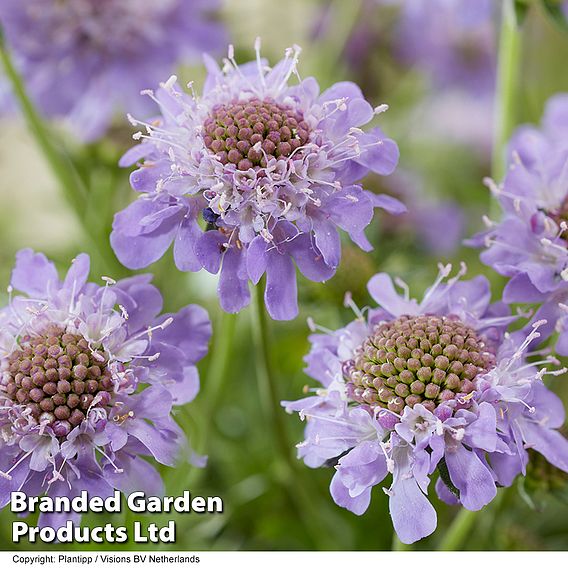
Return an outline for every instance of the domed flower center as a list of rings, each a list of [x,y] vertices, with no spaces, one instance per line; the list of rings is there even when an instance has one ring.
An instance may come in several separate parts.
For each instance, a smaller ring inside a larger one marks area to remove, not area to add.
[[[262,100],[255,98],[247,101],[235,101],[228,104],[219,104],[214,106],[209,116],[205,121],[203,135],[205,146],[218,157],[223,164],[232,163],[240,170],[247,170],[254,167],[265,167],[271,158],[284,159],[298,154],[297,149],[306,144],[309,137],[309,128],[301,113],[290,106],[281,104],[270,99]]]
[[[390,322],[380,324],[356,351],[354,359],[345,362],[343,371],[347,382],[347,394],[356,403],[386,408],[401,414],[405,407],[421,403],[432,412],[440,403],[454,399],[458,394],[466,395],[474,390],[473,380],[477,375],[494,367],[495,357],[475,331],[457,319],[427,315],[415,316],[402,316]]]
[[[19,347],[8,356],[7,371],[4,376],[3,387],[8,398],[16,404],[25,406],[33,419],[39,423],[47,422],[51,424],[56,435],[60,437],[66,436],[72,428],[82,423],[86,418],[87,412],[93,403],[98,406],[105,406],[110,402],[113,383],[110,371],[107,366],[108,358],[103,351],[91,348],[85,338],[78,334],[66,333],[60,326],[52,325],[42,334],[22,336]]]

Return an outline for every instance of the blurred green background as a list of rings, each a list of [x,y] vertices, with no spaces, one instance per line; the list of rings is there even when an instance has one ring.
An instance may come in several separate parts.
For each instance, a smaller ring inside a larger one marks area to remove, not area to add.
[[[332,329],[353,318],[342,306],[344,293],[349,290],[361,307],[369,301],[364,287],[371,274],[384,270],[405,280],[418,298],[437,272],[437,262],[467,262],[469,275],[484,274],[492,280],[496,298],[504,282],[478,261],[478,252],[464,247],[459,241],[482,228],[481,216],[490,212],[490,194],[481,181],[490,171],[494,117],[491,111],[476,114],[467,102],[451,110],[450,128],[443,90],[433,91],[428,73],[416,65],[403,65],[394,53],[391,21],[397,8],[387,2],[292,0],[281,2],[261,0],[225,0],[219,14],[229,30],[240,62],[252,59],[255,36],[263,37],[262,54],[275,64],[285,48],[295,43],[303,47],[299,70],[302,77],[315,75],[323,88],[339,80],[357,81],[372,104],[388,103],[390,110],[379,118],[382,129],[399,143],[401,154],[399,171],[392,180],[368,179],[367,188],[402,195],[411,212],[400,219],[378,214],[367,232],[376,249],[367,255],[345,242],[342,265],[336,277],[323,285],[300,280],[301,315],[293,322],[269,322],[271,358],[281,400],[300,398],[303,386],[312,382],[301,370],[308,347],[307,316]],[[197,448],[210,456],[207,468],[200,471],[187,464],[163,471],[168,495],[178,495],[187,488],[197,495],[220,495],[225,502],[223,515],[86,515],[83,523],[92,526],[108,522],[128,526],[135,520],[162,524],[174,517],[177,527],[177,544],[161,546],[163,550],[312,550],[317,549],[390,550],[393,537],[386,496],[376,487],[369,511],[360,518],[334,505],[327,490],[333,469],[309,470],[300,462],[292,469],[279,458],[263,407],[254,366],[249,308],[237,316],[235,340],[226,372],[215,365],[215,342],[222,342],[229,319],[222,320],[215,294],[215,277],[204,273],[178,273],[169,254],[150,268],[165,299],[165,310],[175,310],[188,303],[202,303],[209,310],[215,330],[211,354],[200,364],[203,391],[193,403],[176,411],[176,417]],[[66,139],[66,150],[81,167],[81,175],[90,182],[91,194],[79,215],[68,205],[21,119],[12,116],[0,118],[0,282],[6,287],[16,251],[24,246],[41,250],[63,269],[79,251],[90,252],[93,262],[92,280],[104,274],[116,278],[129,274],[116,260],[107,242],[113,214],[135,197],[128,184],[128,170],[118,170],[117,159],[132,144],[128,122],[117,116],[116,125],[103,141],[83,148]],[[557,492],[514,485],[479,514],[464,548],[470,550],[568,550],[568,502],[561,482]],[[515,96],[518,122],[538,122],[546,99],[554,93],[567,90],[568,34],[544,16],[543,10],[535,6],[524,21],[520,81]],[[438,532],[413,546],[419,550],[434,549],[457,511],[433,499],[439,515]],[[16,517],[6,508],[0,512],[0,549],[47,549],[47,545],[12,544],[11,523]],[[303,423],[281,411],[291,453],[302,438]],[[158,549],[157,545],[128,545],[53,545],[48,548],[87,550]],[[201,86],[205,71],[198,65],[181,69],[180,76]],[[558,377],[551,386],[568,401],[566,378]],[[451,243],[443,217],[448,223],[460,219],[458,234]],[[349,48],[364,33],[368,40],[361,51],[349,55]],[[426,227],[440,246],[430,246],[423,236]],[[493,23],[495,39],[499,32],[499,1]],[[522,496],[532,490],[533,508]]]

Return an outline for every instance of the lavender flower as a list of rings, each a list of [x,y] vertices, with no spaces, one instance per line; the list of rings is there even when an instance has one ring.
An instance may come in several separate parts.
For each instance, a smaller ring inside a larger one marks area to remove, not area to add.
[[[568,200],[568,95],[557,95],[548,102],[541,129],[527,126],[519,128],[513,136],[509,147],[510,165],[502,185],[486,180],[503,210],[502,219],[497,223],[487,220],[488,230],[469,241],[474,245],[487,247],[480,259],[501,274],[510,278],[504,292],[504,301],[512,303],[542,303],[534,320],[546,319],[549,323],[540,330],[544,337],[559,330],[557,350],[561,354],[568,354],[568,322],[566,311],[568,300],[568,244],[567,240]]]
[[[305,441],[298,445],[298,455],[309,467],[336,466],[330,489],[334,502],[361,516],[369,506],[372,488],[392,473],[391,486],[383,489],[390,497],[390,511],[396,532],[403,543],[411,543],[432,533],[436,526],[436,512],[426,496],[432,475],[438,470],[437,493],[443,500],[479,511],[496,496],[498,485],[510,485],[514,477],[526,468],[526,446],[543,454],[554,465],[568,472],[568,442],[556,430],[564,420],[561,402],[539,380],[548,372],[524,361],[527,346],[539,334],[534,328],[520,345],[504,331],[513,318],[503,303],[490,304],[489,284],[483,276],[460,282],[459,275],[444,282],[452,267],[446,266],[420,303],[409,298],[406,284],[397,281],[405,293],[399,297],[388,274],[378,274],[371,279],[367,288],[381,308],[368,310],[366,316],[354,306],[358,318],[344,328],[311,336],[312,350],[306,358],[306,373],[321,383],[314,396],[283,404],[289,412],[296,411],[307,421]]]
[[[256,41],[257,60],[238,67],[231,50],[222,70],[207,57],[208,74],[202,98],[181,92],[172,76],[156,94],[148,93],[159,105],[163,116],[149,124],[132,119],[145,129],[134,137],[144,139],[121,159],[123,167],[143,159],[142,166],[131,175],[131,185],[142,197],[115,217],[111,242],[119,260],[129,268],[145,267],[160,258],[174,241],[174,259],[179,270],[220,272],[218,292],[223,310],[236,313],[250,302],[248,280],[256,285],[266,272],[266,306],[273,319],[293,319],[298,313],[295,265],[311,281],[329,280],[339,264],[341,250],[338,229],[342,229],[364,250],[372,249],[363,232],[372,219],[374,207],[381,207],[395,214],[405,209],[397,200],[365,191],[358,181],[370,171],[385,175],[394,171],[398,158],[398,147],[377,128],[364,132],[361,128],[386,107],[372,108],[354,83],[339,82],[321,94],[315,78],[309,78],[289,87],[290,76],[297,75],[299,48],[288,49],[285,58],[271,70],[260,57],[260,41]]]
[[[162,74],[173,71],[179,62],[220,46],[224,39],[224,32],[219,25],[208,20],[207,15],[216,4],[205,0],[81,0],[66,1],[44,0],[3,0],[0,4],[0,19],[30,94],[42,112],[49,116],[65,117],[76,135],[86,141],[95,140],[105,132],[117,108],[128,108],[146,114],[149,108],[140,102],[139,91],[147,85],[158,81]]]
[[[428,189],[420,178],[413,172],[399,168],[395,174],[388,179],[388,186],[391,191],[404,202],[409,203],[408,212],[399,219],[394,220],[386,219],[383,229],[393,233],[395,238],[402,232],[408,232],[415,236],[415,240],[420,247],[432,255],[451,255],[461,246],[465,225],[465,219],[464,210],[454,201],[448,200],[432,195],[428,195]],[[444,226],[444,238],[440,240],[440,226]]]
[[[477,0],[473,2],[466,0],[416,0],[412,2],[402,2],[400,21],[398,29],[399,53],[404,59],[415,64],[427,73],[432,82],[439,87],[460,86],[471,93],[484,94],[494,89],[496,58],[493,12],[496,6],[493,0]],[[419,29],[424,33],[416,33]]]
[[[76,258],[63,281],[59,280],[55,267],[45,256],[27,249],[19,252],[11,280],[9,305],[0,311],[0,427],[2,434],[0,445],[0,508],[8,504],[12,490],[21,490],[31,495],[43,494],[75,496],[85,489],[92,495],[108,496],[115,488],[123,491],[142,490],[151,495],[162,493],[162,483],[158,470],[141,456],[148,456],[162,464],[173,466],[177,457],[186,446],[184,435],[171,416],[172,406],[192,400],[200,388],[195,363],[206,354],[211,328],[207,313],[200,306],[190,305],[175,314],[160,315],[163,300],[147,275],[141,275],[115,282],[106,277],[104,286],[88,283],[89,257],[83,254]],[[60,515],[41,515],[39,524],[57,526],[67,520]],[[13,289],[21,290],[22,295],[12,296]]]

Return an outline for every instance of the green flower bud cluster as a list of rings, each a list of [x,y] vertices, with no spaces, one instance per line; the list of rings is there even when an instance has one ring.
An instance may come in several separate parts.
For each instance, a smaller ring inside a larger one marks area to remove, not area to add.
[[[402,316],[392,321],[379,324],[357,350],[353,359],[344,363],[343,371],[347,384],[347,394],[352,400],[361,404],[386,408],[397,413],[402,413],[405,407],[420,403],[432,411],[441,403],[472,392],[475,387],[473,382],[476,376],[489,370],[495,365],[495,356],[476,332],[456,318],[430,315]]]

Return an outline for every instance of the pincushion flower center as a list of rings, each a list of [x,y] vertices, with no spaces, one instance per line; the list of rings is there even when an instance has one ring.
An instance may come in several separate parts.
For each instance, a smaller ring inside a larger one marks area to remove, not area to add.
[[[28,410],[27,414],[37,423],[50,423],[56,436],[63,437],[86,419],[87,412],[92,405],[103,406],[110,404],[113,381],[108,365],[108,357],[103,350],[93,349],[81,334],[68,333],[58,325],[51,325],[40,334],[25,335],[20,339],[18,347],[7,358],[7,365],[2,384],[8,399]]]
[[[222,164],[234,163],[240,171],[258,167],[266,167],[270,158],[285,159],[299,154],[298,149],[307,143],[310,131],[302,113],[288,105],[282,104],[270,99],[253,98],[247,101],[234,101],[227,104],[216,104],[203,124],[203,137],[206,148],[217,156]]]
[[[478,374],[486,372],[495,366],[495,355],[473,329],[454,318],[425,315],[415,316],[402,316],[392,321],[378,325],[370,336],[356,349],[354,359],[344,362],[343,371],[347,385],[347,395],[353,402],[374,407],[382,407],[401,414],[405,407],[421,403],[432,412],[439,404],[453,399],[460,394],[466,395],[475,389],[473,381]]]

